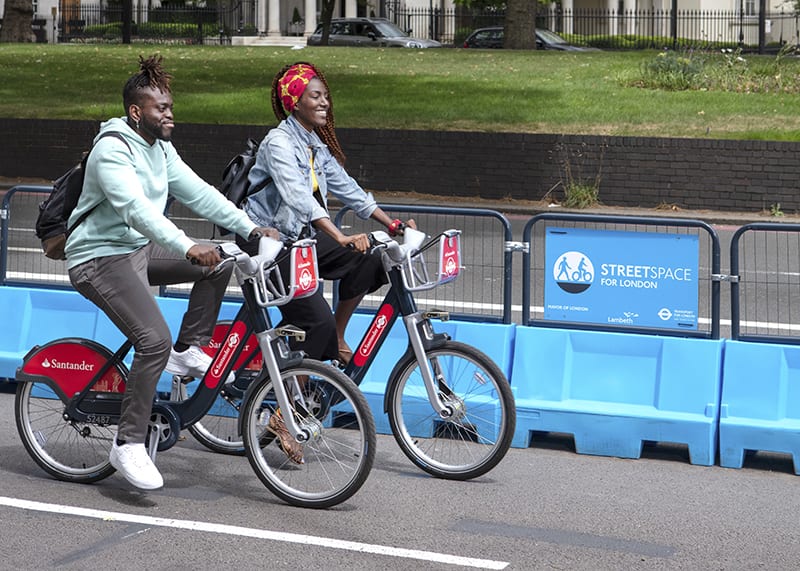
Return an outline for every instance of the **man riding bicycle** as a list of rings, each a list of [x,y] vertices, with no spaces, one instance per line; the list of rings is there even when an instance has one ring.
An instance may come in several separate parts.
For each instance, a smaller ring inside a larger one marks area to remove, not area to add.
[[[144,445],[157,383],[164,369],[173,374],[202,377],[211,360],[199,347],[208,344],[233,267],[214,271],[221,259],[215,245],[196,243],[164,215],[168,194],[198,214],[247,238],[259,234],[279,237],[275,229],[259,227],[183,162],[170,141],[174,125],[170,75],[163,70],[160,56],[140,60],[140,71],[129,78],[122,91],[126,115],[103,123],[87,162],[82,195],[68,222],[71,229],[84,213],[89,213],[72,231],[65,246],[70,282],[84,297],[95,303],[133,343],[135,352],[123,400],[117,434],[110,453],[110,463],[133,485],[144,490],[163,487],[163,478],[148,455]],[[180,330],[173,347],[170,331],[149,286],[194,282]],[[125,139],[102,137],[112,131]]]

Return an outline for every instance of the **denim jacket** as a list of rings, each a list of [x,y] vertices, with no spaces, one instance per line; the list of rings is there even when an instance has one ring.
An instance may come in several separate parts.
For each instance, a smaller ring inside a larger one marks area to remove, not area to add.
[[[362,219],[369,218],[377,206],[372,194],[364,191],[353,178],[348,175],[316,133],[307,131],[292,115],[270,130],[259,146],[255,163],[248,176],[251,189],[271,177],[272,181],[263,189],[249,197],[243,209],[258,226],[270,226],[277,229],[284,240],[295,240],[312,221],[328,217],[327,202],[329,193],[349,207]],[[309,148],[314,154],[314,170],[325,208],[314,198]]]

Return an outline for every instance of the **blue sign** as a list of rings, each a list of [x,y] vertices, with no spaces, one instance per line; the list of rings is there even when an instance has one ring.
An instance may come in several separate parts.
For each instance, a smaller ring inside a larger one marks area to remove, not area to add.
[[[696,235],[611,231],[574,228],[548,228],[546,238],[545,251],[544,318],[550,320],[623,326],[697,330],[699,286],[698,277],[699,241]]]

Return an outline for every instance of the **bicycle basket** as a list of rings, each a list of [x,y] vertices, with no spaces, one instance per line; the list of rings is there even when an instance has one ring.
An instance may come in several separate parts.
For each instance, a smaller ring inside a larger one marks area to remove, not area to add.
[[[287,254],[290,258],[290,281],[285,287],[280,269],[276,262],[262,263],[258,275],[257,286],[254,290],[256,301],[261,307],[278,306],[283,305],[294,299],[301,299],[316,293],[319,284],[315,240],[311,239],[304,239],[294,243]]]
[[[411,291],[422,291],[432,289],[441,285],[455,280],[458,276],[462,267],[461,265],[460,230],[451,229],[443,232],[439,238],[438,261],[438,267],[435,275],[431,278],[423,253],[431,246],[424,247],[415,253],[409,253],[408,261],[404,264],[402,277],[405,287]]]

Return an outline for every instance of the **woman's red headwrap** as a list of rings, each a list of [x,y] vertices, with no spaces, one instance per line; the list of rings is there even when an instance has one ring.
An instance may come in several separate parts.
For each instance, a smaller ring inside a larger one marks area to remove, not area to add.
[[[308,64],[298,63],[290,67],[284,74],[279,81],[279,95],[283,106],[287,113],[292,113],[299,99],[305,90],[310,80],[318,75],[314,67]]]

